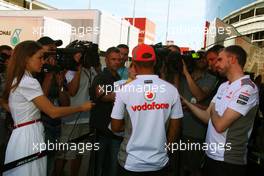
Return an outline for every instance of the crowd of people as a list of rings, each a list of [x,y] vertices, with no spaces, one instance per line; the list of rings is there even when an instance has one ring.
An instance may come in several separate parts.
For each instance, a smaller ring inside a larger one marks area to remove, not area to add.
[[[102,176],[163,176],[244,175],[251,171],[251,167],[245,167],[249,163],[248,151],[262,152],[264,144],[263,129],[263,88],[261,76],[253,77],[243,71],[247,56],[246,50],[236,44],[226,47],[217,44],[206,51],[201,50],[196,53],[182,53],[179,47],[175,45],[167,46],[153,46],[141,44],[132,49],[132,58],[129,59],[129,47],[124,44],[108,48],[104,55],[104,64],[100,62],[98,53],[87,54],[85,45],[68,45],[71,55],[67,54],[62,57],[64,62],[71,60],[66,68],[58,58],[57,47],[62,45],[62,40],[54,40],[49,37],[43,37],[36,41],[24,41],[20,43],[13,49],[6,45],[0,46],[1,67],[0,80],[1,109],[0,128],[1,133],[0,156],[1,174],[8,176],[33,175],[44,176],[79,175]],[[47,148],[51,144],[55,145],[72,146],[61,148]]]

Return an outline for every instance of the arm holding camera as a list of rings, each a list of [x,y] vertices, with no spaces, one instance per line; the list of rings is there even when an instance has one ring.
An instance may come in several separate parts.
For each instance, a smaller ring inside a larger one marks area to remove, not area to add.
[[[44,95],[49,96],[50,88],[51,88],[52,80],[54,76],[55,73],[51,72],[47,72],[49,73],[44,73],[44,77],[41,87],[42,85],[42,88]],[[55,66],[56,64],[56,62],[54,58],[53,57],[49,57],[46,61],[46,64],[48,64],[52,66]]]
[[[42,84],[42,88],[43,92],[47,97],[49,94],[50,89],[53,76],[53,73],[45,73],[44,79]]]
[[[183,60],[183,73],[185,76],[190,90],[192,94],[197,100],[198,102],[204,100],[208,95],[208,91],[204,90],[198,86],[192,77],[188,70],[186,65]]]
[[[63,82],[64,84],[65,76],[66,72],[64,71],[61,72],[57,74],[56,75],[56,79],[59,91],[58,91],[59,93],[58,98],[60,106],[69,106],[70,104],[70,100],[69,95],[67,91],[65,91],[65,88]]]
[[[75,96],[77,93],[79,88],[80,82],[81,72],[82,68],[80,64],[78,67],[76,72],[74,72],[74,75],[71,81],[69,81],[69,83],[67,85],[68,91],[70,96]],[[74,59],[79,65],[80,61],[81,57],[81,53],[77,53],[74,55]],[[66,74],[70,74],[68,73],[70,72],[66,73]]]
[[[64,92],[63,86],[63,82],[65,78],[65,72],[63,71],[57,72],[52,70],[44,73],[44,78],[42,84],[42,89],[45,96],[49,97],[52,87],[52,86],[56,86],[57,87],[58,97],[59,102],[61,106],[68,106],[70,103],[69,96],[65,90]],[[54,57],[50,56],[46,61],[46,64],[51,65],[49,66],[55,67],[57,63]],[[56,81],[56,82],[53,81],[57,80]],[[56,83],[57,85],[57,86],[55,85]]]

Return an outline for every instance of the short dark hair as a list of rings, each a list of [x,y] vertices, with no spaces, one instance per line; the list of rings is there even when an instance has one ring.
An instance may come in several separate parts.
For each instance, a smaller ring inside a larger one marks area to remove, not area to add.
[[[170,45],[166,47],[169,48],[167,49],[171,48],[171,47],[176,49],[176,52],[181,53],[181,50],[179,46],[175,45]]]
[[[133,61],[134,64],[140,67],[149,68],[154,68],[155,62],[155,61],[142,62],[140,61]]]
[[[115,52],[113,53],[120,53],[120,52],[119,48],[115,47],[111,47],[107,49],[105,56],[108,57],[111,53]]]
[[[243,68],[246,62],[247,57],[247,53],[246,52],[241,46],[237,45],[233,45],[226,47],[224,50],[224,51],[234,55],[237,57],[239,65],[242,67],[240,68]]]
[[[210,48],[206,51],[205,55],[206,57],[208,53],[212,52],[218,54],[224,49],[224,46],[220,45],[214,45],[214,46]]]
[[[12,50],[12,47],[11,47],[7,45],[1,45],[0,48],[0,53],[2,53],[2,51],[7,50]]]
[[[128,45],[124,44],[120,44],[116,47],[119,48],[124,48],[129,50],[129,49]]]

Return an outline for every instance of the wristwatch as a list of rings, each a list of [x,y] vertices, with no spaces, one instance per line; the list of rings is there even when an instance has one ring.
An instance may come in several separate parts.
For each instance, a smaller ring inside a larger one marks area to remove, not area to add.
[[[194,97],[192,97],[190,101],[192,104],[196,104],[197,102],[196,98]]]

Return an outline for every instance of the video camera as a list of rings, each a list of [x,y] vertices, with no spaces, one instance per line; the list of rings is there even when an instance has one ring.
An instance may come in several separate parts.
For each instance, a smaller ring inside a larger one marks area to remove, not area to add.
[[[184,60],[185,63],[189,72],[192,72],[194,69],[195,63],[201,59],[202,57],[203,59],[204,53],[199,51],[197,52],[196,52],[192,50],[193,51],[187,51],[185,52],[181,55],[183,60]]]
[[[183,52],[182,54],[177,52],[172,52],[166,47],[168,46],[163,46],[162,43],[158,43],[154,45],[153,46],[153,47],[155,51],[157,59],[157,64],[156,62],[155,70],[159,71],[161,68],[163,64],[174,73],[181,73],[182,71],[182,60],[184,61],[188,69],[188,71],[192,72],[194,68],[195,62],[200,60],[203,56],[203,52],[187,51]]]
[[[44,53],[44,59],[48,59],[50,57],[54,57],[56,61],[56,65],[54,66],[48,64],[44,64],[43,67],[43,71],[46,72],[59,72],[65,70],[69,70],[76,71],[79,64],[83,66],[88,68],[92,66],[95,66],[99,61],[98,45],[91,42],[85,41],[80,41],[76,40],[72,42],[65,48],[59,48],[55,50],[57,51],[52,51]],[[78,53],[81,53],[81,56],[80,63],[77,63],[74,59],[74,55]]]

